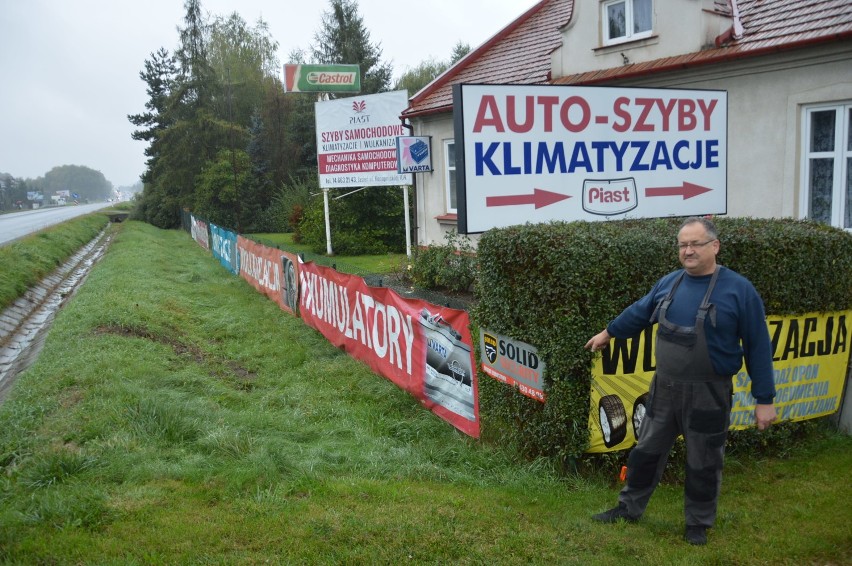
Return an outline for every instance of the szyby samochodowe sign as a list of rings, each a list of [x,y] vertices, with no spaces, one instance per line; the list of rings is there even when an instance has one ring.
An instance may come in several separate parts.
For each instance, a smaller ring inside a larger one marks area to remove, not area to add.
[[[383,93],[317,102],[315,108],[318,168],[320,188],[411,185],[412,175],[398,173],[397,138],[408,133],[398,118],[407,105],[407,91],[393,91]]]
[[[483,85],[455,84],[453,93],[459,233],[476,233],[526,222],[540,222],[721,214],[727,213],[727,93],[723,91],[539,85]]]

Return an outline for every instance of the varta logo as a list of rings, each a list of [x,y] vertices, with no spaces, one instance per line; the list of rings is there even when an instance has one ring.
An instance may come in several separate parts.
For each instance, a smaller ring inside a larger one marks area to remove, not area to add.
[[[443,358],[447,358],[447,348],[439,342],[435,340],[430,338],[428,341],[428,347],[432,350],[439,354]]]

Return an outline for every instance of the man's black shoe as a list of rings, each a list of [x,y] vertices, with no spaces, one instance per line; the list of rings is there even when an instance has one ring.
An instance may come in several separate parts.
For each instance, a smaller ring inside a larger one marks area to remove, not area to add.
[[[707,542],[706,527],[702,526],[687,526],[686,528],[684,537],[687,542],[693,545],[705,545]]]
[[[592,519],[604,523],[614,523],[621,519],[631,523],[638,521],[638,517],[631,516],[628,512],[626,505],[622,502],[616,507],[601,513],[592,516]]]

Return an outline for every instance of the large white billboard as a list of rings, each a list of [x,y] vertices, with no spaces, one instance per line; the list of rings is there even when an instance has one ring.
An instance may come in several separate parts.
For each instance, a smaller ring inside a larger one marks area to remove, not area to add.
[[[716,214],[727,213],[727,93],[723,91],[540,85],[460,85],[453,86],[459,233],[478,233],[491,229],[530,222],[619,219]]]
[[[397,137],[408,135],[408,131],[402,124],[399,117],[408,105],[407,91],[395,91],[383,93],[315,102],[318,168],[320,188],[411,185],[411,174],[400,174],[397,170]]]

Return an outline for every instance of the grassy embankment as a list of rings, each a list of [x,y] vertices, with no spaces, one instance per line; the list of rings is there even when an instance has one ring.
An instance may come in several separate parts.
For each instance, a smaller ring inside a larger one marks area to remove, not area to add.
[[[707,547],[693,548],[682,541],[682,485],[661,485],[645,518],[638,524],[598,525],[588,516],[613,504],[617,488],[606,479],[557,476],[544,462],[521,462],[509,452],[466,439],[390,383],[328,344],[322,337],[224,269],[182,231],[160,231],[138,222],[121,224],[110,250],[58,317],[38,362],[19,378],[9,398],[0,408],[0,561],[11,563],[104,564],[196,563],[571,564],[847,564],[851,562],[852,438],[825,432],[787,458],[729,462],[718,521]]]
[[[0,311],[10,305],[27,290],[53,271],[99,233],[108,224],[108,217],[102,212],[96,212],[59,225],[53,226],[6,245],[0,246]]]

